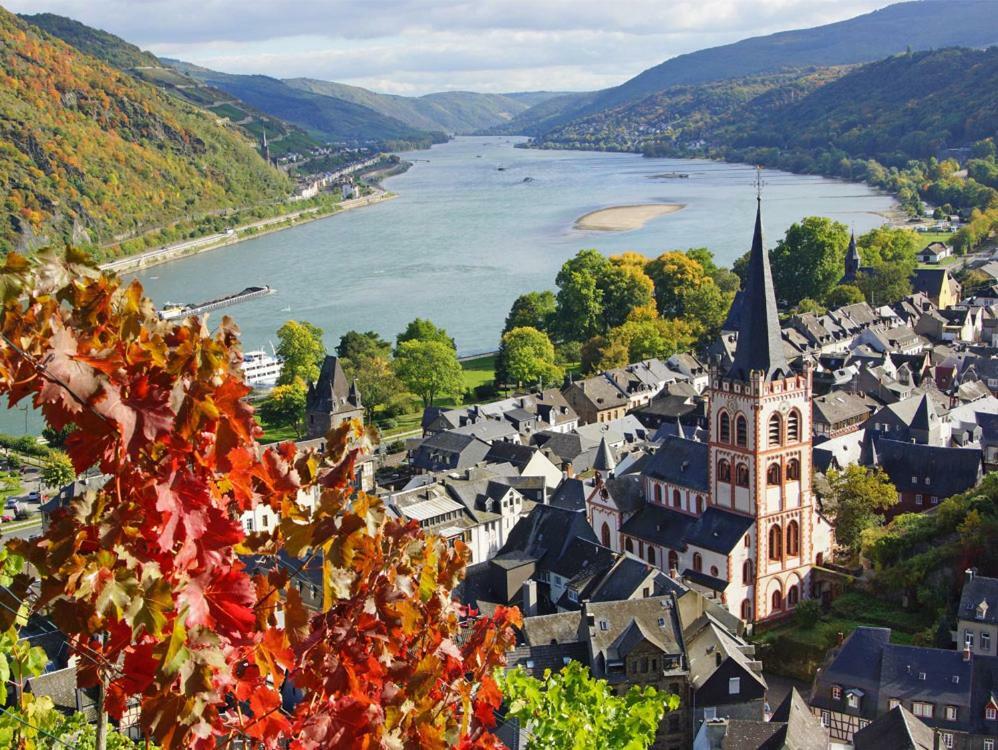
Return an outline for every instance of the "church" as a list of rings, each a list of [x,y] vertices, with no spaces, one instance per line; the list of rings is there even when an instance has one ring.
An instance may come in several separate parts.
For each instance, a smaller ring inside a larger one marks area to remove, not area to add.
[[[780,618],[792,612],[800,601],[817,595],[812,569],[829,557],[834,543],[832,526],[821,513],[812,493],[812,368],[807,362],[799,372],[791,369],[785,355],[768,256],[763,246],[760,201],[737,325],[737,343],[730,367],[713,366],[710,373],[708,441],[669,437],[647,461],[638,475],[596,481],[596,488],[587,499],[586,513],[598,539],[618,552],[628,552],[712,595],[735,615],[750,623]]]

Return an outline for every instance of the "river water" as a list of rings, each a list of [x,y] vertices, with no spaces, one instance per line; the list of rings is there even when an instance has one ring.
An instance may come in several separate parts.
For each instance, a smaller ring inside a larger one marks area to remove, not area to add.
[[[414,167],[384,183],[398,198],[140,272],[137,276],[155,302],[198,302],[233,293],[247,286],[269,284],[278,292],[226,309],[242,329],[245,349],[265,347],[286,319],[305,319],[324,329],[329,349],[349,329],[374,330],[390,339],[414,317],[427,317],[449,330],[462,354],[493,350],[510,304],[521,292],[552,288],[559,265],[583,248],[595,247],[608,254],[632,249],[653,256],[666,250],[708,246],[721,264],[729,264],[750,246],[755,205],[754,168],[699,160],[648,159],[632,154],[517,149],[517,138],[462,137],[428,150],[402,154]],[[763,217],[767,245],[774,244],[790,224],[808,215],[824,215],[855,227],[858,234],[882,223],[894,200],[858,184],[764,170]],[[686,204],[683,210],[654,219],[640,229],[613,233],[573,229],[575,219],[589,211],[615,205],[652,202]],[[20,434],[24,429],[24,414],[0,414],[0,431]],[[687,173],[688,179],[655,178],[669,172]]]

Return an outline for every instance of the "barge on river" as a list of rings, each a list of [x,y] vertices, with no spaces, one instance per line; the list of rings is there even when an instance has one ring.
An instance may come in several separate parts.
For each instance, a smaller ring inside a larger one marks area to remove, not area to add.
[[[268,285],[248,287],[235,294],[198,304],[184,304],[167,302],[159,313],[161,320],[169,320],[203,314],[217,309],[274,293],[275,290]]]

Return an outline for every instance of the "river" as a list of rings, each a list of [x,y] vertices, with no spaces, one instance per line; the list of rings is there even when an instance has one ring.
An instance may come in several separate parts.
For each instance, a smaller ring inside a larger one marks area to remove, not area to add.
[[[750,247],[755,202],[753,167],[697,160],[647,159],[635,154],[517,149],[517,138],[462,137],[430,149],[401,155],[414,163],[409,171],[384,183],[399,198],[142,271],[137,276],[155,302],[198,302],[230,294],[247,286],[269,284],[278,292],[225,310],[240,324],[246,349],[266,346],[285,319],[305,319],[324,329],[329,349],[349,329],[374,330],[390,339],[414,317],[427,317],[449,330],[462,354],[493,350],[510,304],[521,292],[552,288],[559,265],[582,248],[594,247],[608,254],[632,249],[653,256],[665,250],[707,246],[721,264],[728,264]],[[859,234],[882,223],[894,200],[859,184],[764,170],[763,215],[767,246],[774,243],[792,223],[808,215],[824,215],[853,226]],[[580,215],[607,206],[651,202],[686,204],[683,210],[651,220],[643,228],[619,233],[577,230],[572,226]],[[0,431],[22,433],[24,414],[0,414]],[[690,175],[685,180],[654,177],[671,171]]]

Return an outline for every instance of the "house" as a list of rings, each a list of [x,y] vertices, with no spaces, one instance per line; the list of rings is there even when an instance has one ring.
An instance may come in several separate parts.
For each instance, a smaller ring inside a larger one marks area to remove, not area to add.
[[[957,642],[960,648],[969,649],[975,656],[994,657],[998,654],[998,578],[990,578],[978,575],[974,569],[968,569],[965,573],[965,581],[962,591],[957,613]]]
[[[937,264],[946,258],[952,256],[953,252],[952,246],[946,244],[938,241],[934,241],[921,250],[916,256],[921,263],[932,264]]]
[[[420,442],[411,452],[410,465],[419,472],[430,472],[466,469],[483,461],[492,447],[489,443],[474,435],[460,433],[455,430],[449,430],[431,435]]]
[[[981,451],[976,448],[956,448],[922,444],[882,438],[873,441],[872,465],[879,465],[889,477],[897,490],[899,502],[886,513],[887,517],[891,518],[901,513],[920,512],[935,507],[942,500],[976,486],[983,476]]]
[[[724,718],[709,720],[701,725],[693,744],[693,750],[828,750],[830,743],[828,733],[811,713],[805,701],[795,687],[790,692],[768,721]],[[877,750],[885,750],[889,745]]]
[[[836,390],[813,400],[813,428],[815,437],[835,437],[859,430],[869,417],[871,410],[870,403],[865,399],[849,392]]]
[[[912,288],[915,293],[923,293],[938,308],[948,308],[958,303],[961,297],[961,286],[945,267],[941,269],[917,269],[912,279]]]
[[[884,750],[888,748],[899,750],[936,750],[934,731],[900,704],[856,733],[853,737],[854,750]]]
[[[364,411],[360,394],[355,383],[348,382],[338,357],[328,355],[323,362],[316,382],[309,385],[306,398],[306,422],[307,438],[312,439],[322,438],[333,428],[345,421],[355,419],[363,421]]]
[[[610,421],[623,417],[629,408],[630,402],[628,394],[621,390],[613,381],[602,375],[571,383],[562,390],[562,394],[570,407],[575,411],[582,425]]]

